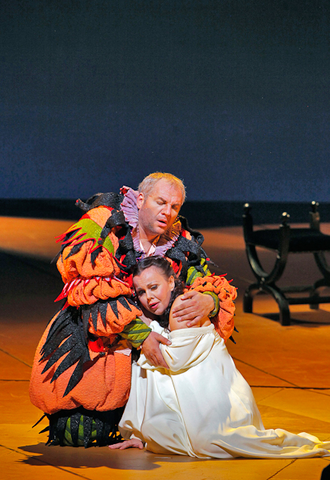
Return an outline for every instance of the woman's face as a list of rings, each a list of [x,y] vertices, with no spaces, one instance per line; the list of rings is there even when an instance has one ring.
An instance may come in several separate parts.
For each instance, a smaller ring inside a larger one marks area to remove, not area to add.
[[[133,277],[133,282],[137,297],[142,306],[148,311],[156,315],[162,315],[169,304],[171,293],[174,288],[174,277],[167,278],[159,267],[151,266],[143,271],[140,275]]]

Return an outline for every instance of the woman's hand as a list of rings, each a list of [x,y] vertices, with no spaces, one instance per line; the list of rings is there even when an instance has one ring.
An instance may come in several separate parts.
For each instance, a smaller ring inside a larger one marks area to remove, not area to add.
[[[182,301],[177,304],[173,307],[172,314],[173,318],[178,322],[187,321],[186,327],[190,327],[199,326],[207,316],[211,313],[214,308],[214,303],[213,299],[211,295],[205,295],[202,293],[192,290],[190,290],[184,294],[181,298]]]
[[[135,448],[144,449],[143,444],[141,440],[136,438],[134,438],[129,440],[111,445],[109,445],[109,448],[113,450],[118,449],[122,450],[130,448]]]

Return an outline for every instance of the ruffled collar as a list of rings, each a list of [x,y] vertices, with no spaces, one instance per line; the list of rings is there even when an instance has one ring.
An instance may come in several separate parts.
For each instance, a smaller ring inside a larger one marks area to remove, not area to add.
[[[141,249],[138,222],[138,211],[137,202],[138,192],[129,187],[123,186],[120,192],[125,196],[121,204],[121,208],[127,222],[132,228],[132,235],[135,251],[140,253],[142,258],[145,254]],[[167,251],[172,247],[180,235],[182,227],[179,219],[175,223],[158,238],[154,255],[164,256]]]

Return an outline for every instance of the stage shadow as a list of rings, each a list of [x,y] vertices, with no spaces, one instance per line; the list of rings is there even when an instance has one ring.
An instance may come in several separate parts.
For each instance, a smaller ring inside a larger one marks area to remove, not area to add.
[[[307,328],[317,328],[323,325],[330,325],[330,312],[322,310],[312,310],[304,312],[291,312],[291,325],[298,325]],[[279,322],[279,313],[255,313],[254,311],[254,315],[261,317],[266,318],[275,322]]]
[[[91,447],[87,449],[80,447],[71,447],[49,446],[40,443],[36,445],[28,445],[18,447],[27,454],[32,455],[22,461],[22,463],[33,466],[42,466],[46,464],[57,467],[86,468],[93,468],[106,467],[111,469],[130,470],[154,470],[162,467],[157,463],[188,463],[206,461],[199,459],[177,455],[160,455],[137,449],[129,449],[121,451],[117,450],[111,450],[107,447]]]

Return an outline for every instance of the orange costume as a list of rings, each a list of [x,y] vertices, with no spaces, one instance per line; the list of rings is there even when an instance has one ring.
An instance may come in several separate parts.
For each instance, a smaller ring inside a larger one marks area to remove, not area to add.
[[[58,239],[63,243],[57,261],[57,266],[65,285],[58,299],[64,299],[65,304],[50,322],[40,341],[36,351],[30,383],[30,396],[32,403],[45,412],[50,422],[49,443],[88,446],[93,443],[101,445],[117,441],[117,426],[129,395],[131,376],[131,348],[140,346],[151,331],[138,317],[141,312],[132,299],[131,280],[132,268],[142,253],[138,251],[132,217],[136,195],[133,190],[125,188],[122,194],[98,194],[85,203],[78,201],[80,207],[86,212],[81,219]],[[181,217],[159,243],[160,253],[167,257],[175,270],[189,284],[195,283],[198,290],[211,294],[215,300],[216,306],[212,320],[219,333],[226,339],[231,336],[233,329],[234,300],[236,296],[236,289],[228,284],[224,277],[210,277],[205,254],[201,246],[203,236],[191,230]]]

